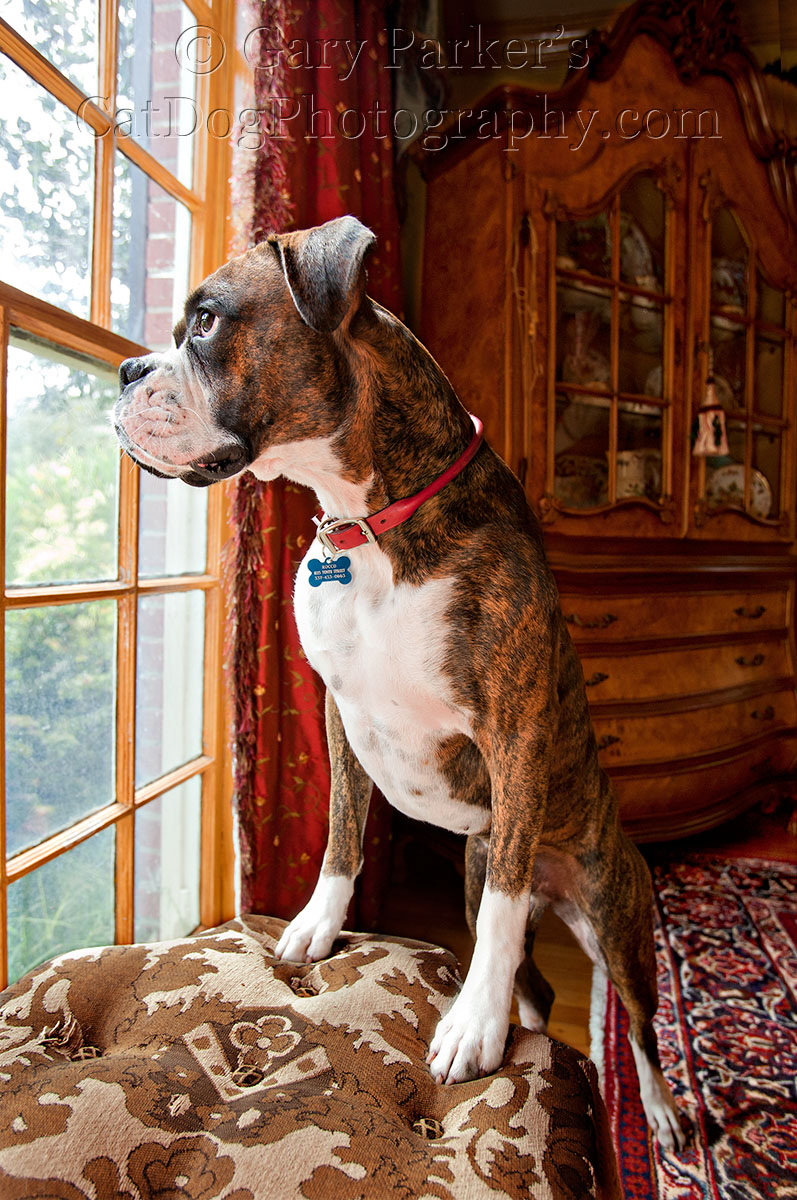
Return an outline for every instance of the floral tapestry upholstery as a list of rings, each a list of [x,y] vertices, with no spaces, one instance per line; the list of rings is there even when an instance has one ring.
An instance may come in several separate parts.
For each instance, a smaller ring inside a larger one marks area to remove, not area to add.
[[[504,1065],[498,1074],[465,1085],[435,1085],[424,1062],[435,1024],[460,987],[452,954],[428,944],[372,935],[343,934],[330,958],[312,965],[285,964],[273,958],[273,947],[285,923],[273,918],[247,916],[197,936],[177,941],[81,951],[62,956],[30,973],[0,996],[0,1192],[4,1200],[179,1200],[268,1200],[409,1197],[465,1200],[502,1196],[583,1200],[617,1195],[614,1159],[593,1065],[576,1052],[539,1034],[513,1028]]]

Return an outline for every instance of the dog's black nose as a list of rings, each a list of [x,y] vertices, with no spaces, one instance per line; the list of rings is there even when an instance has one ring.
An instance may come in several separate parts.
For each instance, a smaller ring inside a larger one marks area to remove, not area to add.
[[[125,359],[119,366],[119,377],[121,385],[125,387],[129,384],[140,379],[148,373],[153,370],[154,364],[149,361],[147,357]]]

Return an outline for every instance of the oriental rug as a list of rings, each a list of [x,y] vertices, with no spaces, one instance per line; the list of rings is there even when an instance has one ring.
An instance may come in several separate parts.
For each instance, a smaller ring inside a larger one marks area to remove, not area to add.
[[[797,865],[748,859],[723,860],[695,855],[654,868],[656,939],[660,1004],[656,1022],[663,1068],[681,1109],[692,1125],[689,1143],[681,1154],[662,1152],[648,1135],[627,1035],[627,1017],[611,984],[596,971],[592,1005],[592,1056],[599,1067],[626,1200],[785,1200],[797,1197]]]

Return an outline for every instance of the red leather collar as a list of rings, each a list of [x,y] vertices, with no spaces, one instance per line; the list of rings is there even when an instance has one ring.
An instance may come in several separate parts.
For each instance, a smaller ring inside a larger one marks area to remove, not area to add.
[[[342,551],[347,551],[368,543],[375,542],[378,536],[404,522],[425,502],[440,491],[468,465],[478,451],[483,439],[483,427],[480,420],[471,413],[471,418],[475,430],[473,438],[463,454],[434,481],[415,495],[395,502],[382,510],[365,518],[337,518],[326,516],[315,518],[318,528],[318,537],[327,552],[333,556]]]

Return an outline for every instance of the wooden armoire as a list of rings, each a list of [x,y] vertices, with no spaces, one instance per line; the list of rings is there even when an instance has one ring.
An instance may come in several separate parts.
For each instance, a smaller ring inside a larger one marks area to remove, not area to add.
[[[591,39],[586,63],[548,96],[505,87],[493,93],[445,136],[420,145],[415,156],[427,186],[420,333],[468,408],[483,418],[489,439],[519,476],[541,520],[564,611],[581,656],[602,761],[614,780],[626,829],[638,840],[674,838],[709,827],[792,785],[797,761],[797,700],[795,696],[795,440],[797,300],[797,183],[794,152],[775,127],[763,77],[742,43],[728,0],[641,1],[606,35]]]

